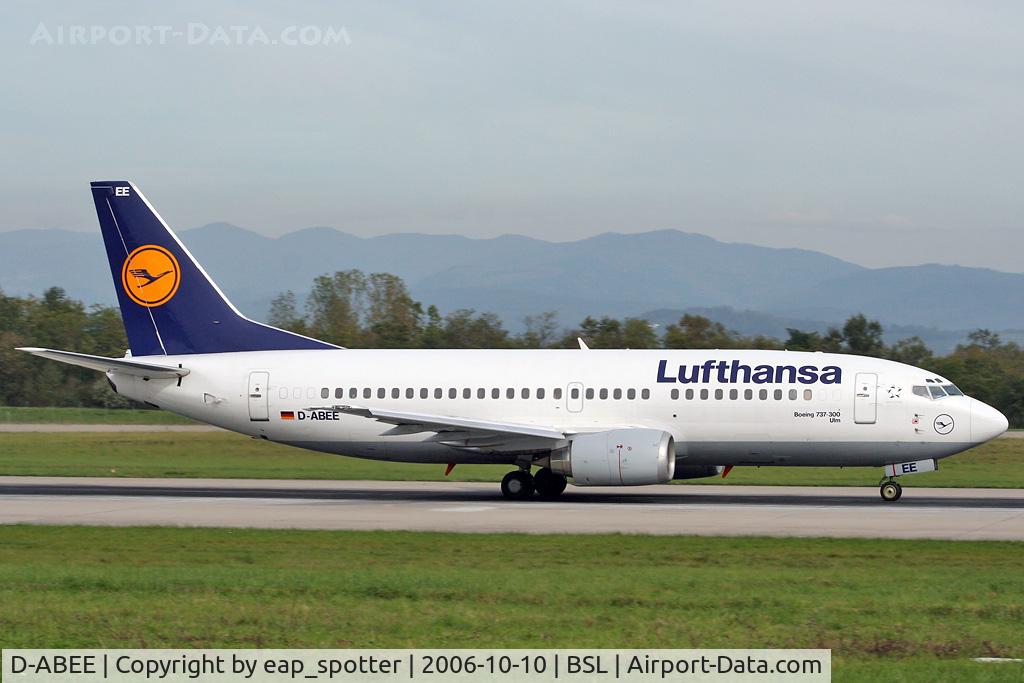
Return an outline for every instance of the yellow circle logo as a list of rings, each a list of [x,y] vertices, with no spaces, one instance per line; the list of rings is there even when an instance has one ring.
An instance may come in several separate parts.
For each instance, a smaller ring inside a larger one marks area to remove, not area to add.
[[[180,269],[176,258],[165,248],[154,245],[144,245],[132,251],[123,264],[121,277],[124,290],[133,301],[145,307],[156,307],[164,304],[174,296],[180,284]]]

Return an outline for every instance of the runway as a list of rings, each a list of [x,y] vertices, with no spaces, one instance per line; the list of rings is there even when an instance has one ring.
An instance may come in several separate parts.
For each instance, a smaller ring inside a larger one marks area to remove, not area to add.
[[[558,501],[504,501],[493,483],[183,479],[126,479],[57,477],[0,477],[0,523],[136,526],[145,525],[326,529],[528,533],[636,533],[666,535],[728,535],[1024,540],[1024,489],[906,489],[902,500],[894,504],[882,503],[875,488],[666,485],[625,489],[569,489]]]

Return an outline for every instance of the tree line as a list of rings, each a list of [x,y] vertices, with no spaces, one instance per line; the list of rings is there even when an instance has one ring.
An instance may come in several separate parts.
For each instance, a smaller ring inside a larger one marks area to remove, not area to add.
[[[947,356],[936,356],[918,336],[886,345],[881,324],[862,315],[851,316],[843,325],[822,332],[787,329],[787,339],[743,335],[703,316],[685,314],[676,322],[660,328],[641,318],[587,317],[571,328],[562,328],[553,310],[526,317],[520,332],[512,334],[496,314],[463,308],[442,315],[434,304],[426,306],[412,297],[402,278],[391,274],[349,270],[316,277],[302,305],[294,292],[285,292],[272,299],[269,324],[351,348],[577,348],[580,337],[593,349],[780,349],[857,354],[889,359],[929,369],[953,381],[968,394],[1000,409],[1014,426],[1024,426],[1024,349],[1014,342],[1004,342],[991,330],[975,330]],[[0,405],[122,407],[130,403],[110,391],[104,378],[88,370],[37,359],[13,350],[16,346],[42,346],[120,357],[128,346],[117,308],[84,304],[69,298],[61,288],[50,288],[39,297],[9,297],[0,292]]]

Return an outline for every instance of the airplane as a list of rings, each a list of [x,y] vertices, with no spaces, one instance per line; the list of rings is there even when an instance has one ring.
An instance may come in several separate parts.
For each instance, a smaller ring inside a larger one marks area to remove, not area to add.
[[[883,467],[879,490],[883,501],[897,501],[903,493],[897,477],[936,470],[940,460],[996,438],[1009,427],[1000,411],[962,393],[952,382],[927,370],[888,360],[842,354],[755,350],[589,350],[581,339],[580,350],[377,350],[345,348],[251,320],[239,313],[132,181],[96,181],[90,186],[130,347],[122,359],[41,348],[20,348],[31,354],[104,372],[114,392],[134,400],[252,437],[311,450],[378,460],[440,464],[493,463],[514,467],[501,481],[501,493],[512,500],[558,497],[568,486],[634,486],[727,475],[736,466]]]

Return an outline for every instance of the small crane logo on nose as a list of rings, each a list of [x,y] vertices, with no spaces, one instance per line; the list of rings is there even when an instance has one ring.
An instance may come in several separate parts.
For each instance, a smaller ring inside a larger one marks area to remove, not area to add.
[[[954,429],[954,420],[949,414],[941,414],[934,419],[933,426],[936,432],[941,435],[949,434]]]

